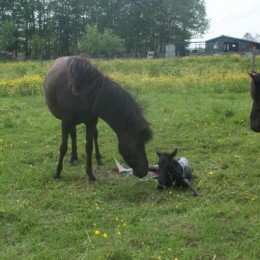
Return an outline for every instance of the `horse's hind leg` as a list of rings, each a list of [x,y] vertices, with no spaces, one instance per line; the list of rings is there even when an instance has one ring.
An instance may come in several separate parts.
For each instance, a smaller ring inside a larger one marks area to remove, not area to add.
[[[73,163],[78,160],[77,149],[77,141],[76,126],[75,126],[71,129],[70,133],[72,144],[72,151],[71,156],[70,163]]]
[[[92,164],[92,160],[93,144],[93,140],[95,135],[96,123],[97,122],[89,122],[87,125],[86,142],[86,152],[87,156],[86,165],[86,172],[89,178],[89,182],[95,182],[96,179],[94,175],[93,176]]]
[[[98,142],[98,132],[97,127],[95,128],[94,139],[95,151],[95,155],[97,162],[98,165],[102,165],[101,156],[99,149]]]
[[[63,166],[63,159],[67,151],[67,147],[69,132],[70,132],[69,129],[68,125],[63,121],[62,122],[62,141],[60,147],[60,155],[58,164],[56,172],[56,175],[54,177],[55,179],[59,179],[60,177]]]

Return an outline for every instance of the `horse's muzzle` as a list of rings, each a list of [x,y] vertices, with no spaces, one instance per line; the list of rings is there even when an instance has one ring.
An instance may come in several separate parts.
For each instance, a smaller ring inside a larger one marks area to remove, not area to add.
[[[148,171],[148,169],[146,168],[134,168],[133,170],[133,174],[138,177],[141,178],[145,177],[147,175]]]
[[[250,127],[252,131],[259,133],[260,131],[260,124],[258,125],[250,124]]]

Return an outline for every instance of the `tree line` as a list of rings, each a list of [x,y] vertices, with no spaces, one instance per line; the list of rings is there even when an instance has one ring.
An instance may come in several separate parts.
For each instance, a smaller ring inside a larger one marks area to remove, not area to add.
[[[47,58],[65,55],[70,55],[82,52],[93,55],[110,55],[122,52],[132,54],[142,53],[148,50],[163,52],[165,45],[174,42],[182,42],[187,41],[206,32],[209,24],[206,14],[204,0],[0,0],[0,49],[15,54],[22,53],[25,58]]]

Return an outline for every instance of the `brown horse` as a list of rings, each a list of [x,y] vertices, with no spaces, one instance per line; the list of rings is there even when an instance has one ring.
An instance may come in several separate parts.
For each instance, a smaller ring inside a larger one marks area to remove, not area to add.
[[[68,136],[70,135],[72,140],[72,147],[71,162],[77,160],[76,129],[76,125],[84,123],[87,129],[86,138],[86,151],[87,155],[86,172],[91,182],[96,180],[92,170],[92,161],[93,139],[95,144],[96,158],[97,162],[101,164],[101,157],[98,146],[98,138],[97,123],[100,116],[113,130],[116,134],[118,139],[118,148],[124,159],[133,170],[133,174],[141,178],[147,174],[148,164],[145,148],[145,144],[152,136],[152,131],[148,123],[143,116],[141,107],[135,100],[130,93],[125,90],[118,84],[105,76],[97,69],[83,56],[71,56],[69,57],[61,57],[55,60],[47,73],[44,85],[44,89],[46,102],[52,114],[56,117],[61,120],[62,136],[62,141],[60,147],[60,155],[55,178],[60,178],[62,169],[63,159],[67,151]]]
[[[251,77],[251,89],[250,89],[252,100],[253,98],[253,104],[250,117],[250,124],[251,130],[255,131],[256,132],[260,132],[260,73],[255,74],[249,73],[249,74]]]

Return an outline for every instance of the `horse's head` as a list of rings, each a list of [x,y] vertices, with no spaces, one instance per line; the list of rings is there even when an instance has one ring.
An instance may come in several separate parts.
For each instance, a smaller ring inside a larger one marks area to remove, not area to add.
[[[251,86],[250,88],[251,96],[253,100],[253,104],[250,117],[250,124],[251,130],[255,131],[256,132],[260,132],[260,73],[254,74],[249,73],[249,74],[251,78]]]
[[[132,135],[132,133],[126,134],[121,135],[123,136],[119,136],[119,143],[118,145],[119,151],[122,155],[125,161],[133,170],[133,174],[138,177],[142,178],[146,176],[148,171],[148,162],[145,150],[145,143],[152,137],[152,133],[151,129],[148,127],[143,129],[136,135]]]
[[[158,182],[159,180],[158,189],[160,189],[164,187],[171,187],[173,183],[174,179],[173,175],[176,169],[176,167],[178,164],[178,162],[173,158],[175,157],[177,153],[177,149],[171,153],[168,153],[157,151],[156,152],[159,158],[159,175]]]

